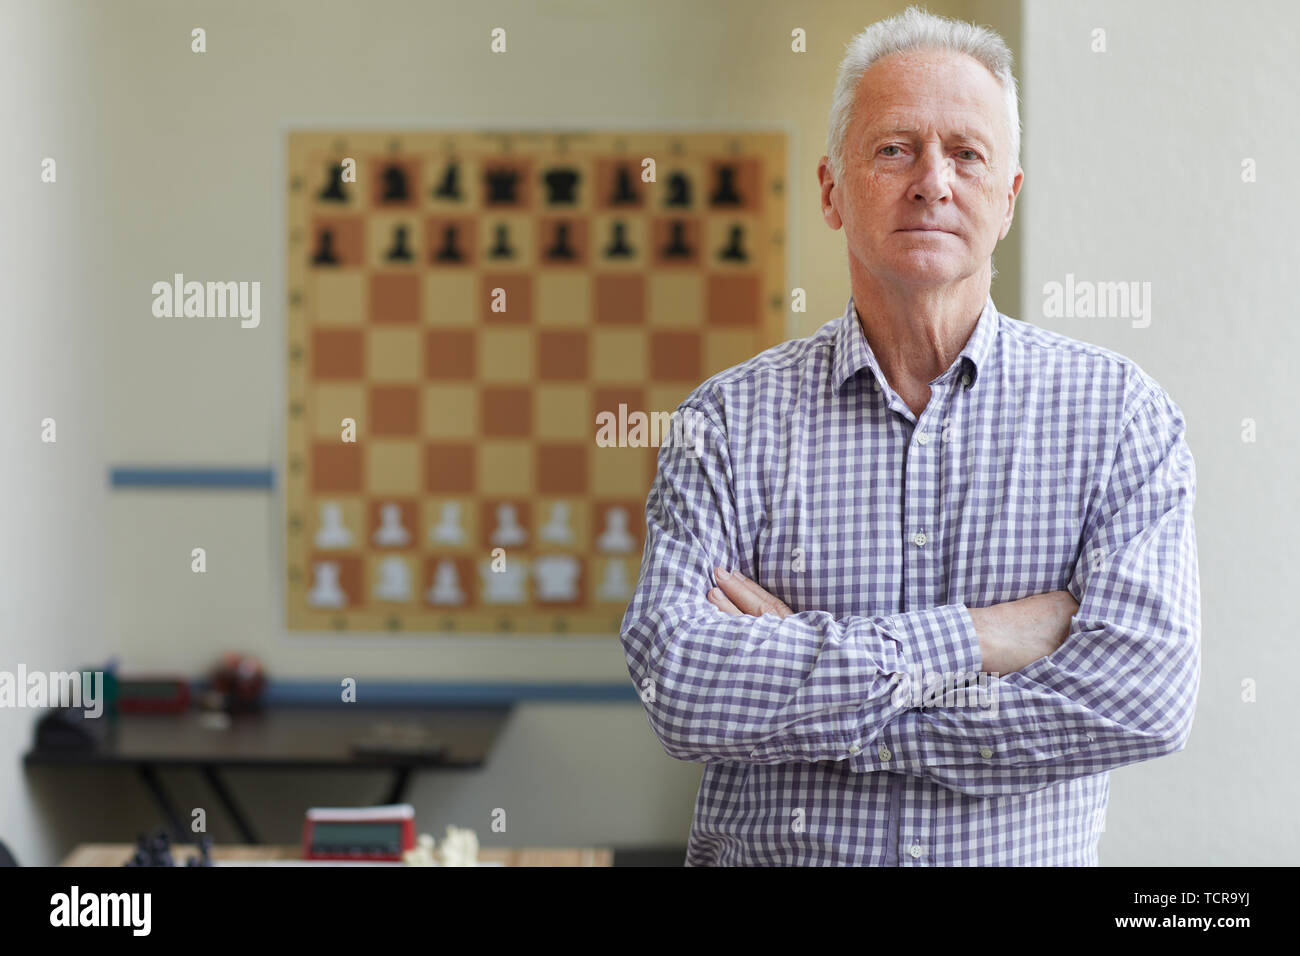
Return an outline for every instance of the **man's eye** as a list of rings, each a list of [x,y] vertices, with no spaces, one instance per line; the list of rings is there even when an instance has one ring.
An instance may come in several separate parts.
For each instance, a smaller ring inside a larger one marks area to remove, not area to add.
[[[964,149],[958,152],[964,157],[971,160],[975,160],[979,159],[979,154],[970,149]]]
[[[882,155],[886,150],[897,150],[900,148],[894,145],[889,145],[882,148],[881,151]]]

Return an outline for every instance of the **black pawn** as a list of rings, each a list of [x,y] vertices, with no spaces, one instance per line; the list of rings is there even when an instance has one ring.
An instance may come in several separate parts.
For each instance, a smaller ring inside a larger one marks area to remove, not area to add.
[[[604,257],[609,258],[629,258],[635,253],[626,240],[625,231],[625,224],[621,222],[614,222],[613,227],[613,236],[610,244],[604,249]]]
[[[390,165],[383,172],[384,190],[381,202],[406,201],[409,197],[405,172],[397,165]]]
[[[455,200],[459,201],[462,197],[459,184],[459,166],[451,162],[439,184],[434,191],[434,198]]]
[[[670,242],[662,251],[662,257],[667,258],[689,258],[693,257],[693,252],[687,245],[685,239],[685,224],[680,221],[675,221],[670,224]]]
[[[488,254],[490,258],[496,259],[501,258],[514,258],[515,253],[509,244],[506,226],[500,224],[496,226],[495,235],[495,241]]]
[[[444,238],[442,247],[435,253],[434,260],[440,262],[464,262],[464,257],[456,247],[457,233],[456,227],[448,225],[444,231]]]
[[[385,255],[386,261],[411,261],[413,257],[407,243],[408,232],[406,226],[398,225],[394,230],[393,245]]]
[[[734,166],[723,166],[718,169],[718,182],[710,200],[712,206],[735,206],[741,204],[741,198],[736,189],[734,180],[736,171]]]
[[[327,164],[326,173],[329,178],[327,184],[318,194],[318,200],[342,202],[347,200],[343,187],[341,164]]]
[[[749,258],[742,246],[742,227],[737,225],[730,228],[729,241],[728,246],[719,253],[719,259],[726,261],[747,262]]]
[[[337,265],[339,261],[333,249],[333,233],[327,229],[320,232],[318,250],[313,254],[312,263],[318,265]]]
[[[619,167],[616,176],[616,189],[610,200],[610,205],[621,205],[636,204],[639,200],[633,187],[630,173],[627,167]]]
[[[554,241],[544,254],[547,260],[567,260],[571,261],[576,258],[576,253],[569,244],[569,224],[560,222],[556,226]]]
[[[689,206],[691,202],[690,195],[690,182],[686,176],[679,172],[674,172],[668,180],[669,194],[665,202],[666,207],[682,207]]]

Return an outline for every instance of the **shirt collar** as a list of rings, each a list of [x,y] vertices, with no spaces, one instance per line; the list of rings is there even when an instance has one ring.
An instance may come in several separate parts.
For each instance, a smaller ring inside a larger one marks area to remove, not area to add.
[[[845,311],[840,318],[834,345],[833,388],[838,395],[846,383],[864,368],[869,368],[882,389],[888,384],[863,331],[851,296]],[[935,381],[940,381],[952,375],[957,376],[964,386],[972,389],[978,379],[981,367],[987,360],[996,335],[999,313],[989,295],[975,328],[950,370]]]

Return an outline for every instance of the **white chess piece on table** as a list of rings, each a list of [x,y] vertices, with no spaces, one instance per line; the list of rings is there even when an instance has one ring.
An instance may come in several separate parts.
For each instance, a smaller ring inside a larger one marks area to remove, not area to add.
[[[394,503],[388,503],[381,506],[381,524],[374,534],[374,544],[384,546],[404,546],[410,542],[410,533],[401,523],[401,506]]]
[[[410,573],[406,562],[401,558],[390,556],[381,561],[378,567],[378,579],[375,591],[376,597],[383,600],[398,601],[408,600],[411,595]]]
[[[566,502],[556,502],[551,505],[549,521],[540,529],[539,536],[543,541],[559,544],[567,544],[572,542],[574,535],[569,523],[570,519],[570,505]]]
[[[343,524],[341,506],[336,502],[326,502],[320,503],[319,514],[319,527],[315,537],[315,545],[319,548],[344,548],[352,545],[352,534]]]
[[[538,587],[537,597],[542,600],[565,601],[577,600],[577,592],[576,582],[579,572],[579,564],[576,558],[570,555],[549,555],[539,558],[533,563]]]
[[[597,540],[597,549],[606,553],[625,553],[633,551],[635,547],[635,540],[628,530],[628,514],[626,509],[618,506],[608,508],[605,513],[606,527]]]
[[[460,522],[461,505],[457,502],[445,502],[442,506],[439,523],[430,530],[430,538],[434,543],[443,544],[459,545],[464,543],[466,536]]]
[[[501,603],[506,604],[523,603],[526,599],[526,562],[518,558],[509,560],[504,571],[492,571],[490,561],[486,560],[481,563],[481,576],[484,603]]]
[[[598,598],[602,600],[618,600],[630,597],[632,589],[628,577],[626,567],[623,561],[615,559],[607,563],[604,575],[598,590]]]
[[[434,581],[426,596],[430,603],[442,605],[459,605],[465,602],[466,596],[459,583],[459,577],[455,564],[450,560],[445,559],[440,561],[436,567]]]
[[[345,606],[348,598],[339,585],[339,564],[332,562],[318,562],[313,565],[314,573],[314,584],[307,597],[307,603],[314,607],[326,607],[335,608]]]
[[[490,540],[494,546],[503,546],[522,545],[527,541],[527,533],[519,524],[515,505],[504,503],[497,506],[496,512],[497,526],[492,533]]]

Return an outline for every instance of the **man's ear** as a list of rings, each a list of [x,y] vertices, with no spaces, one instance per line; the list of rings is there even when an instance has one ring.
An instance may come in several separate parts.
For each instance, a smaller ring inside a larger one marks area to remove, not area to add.
[[[832,201],[832,191],[836,185],[827,156],[823,156],[819,162],[817,169],[820,189],[822,215],[828,226],[834,230],[838,230],[842,225],[842,220]]]
[[[1015,205],[1018,194],[1023,184],[1024,176],[1023,169],[1018,167],[1016,175],[1012,181],[1008,194],[1008,201],[1007,208],[999,235],[999,241],[1005,238],[1008,233],[1013,221]]]

